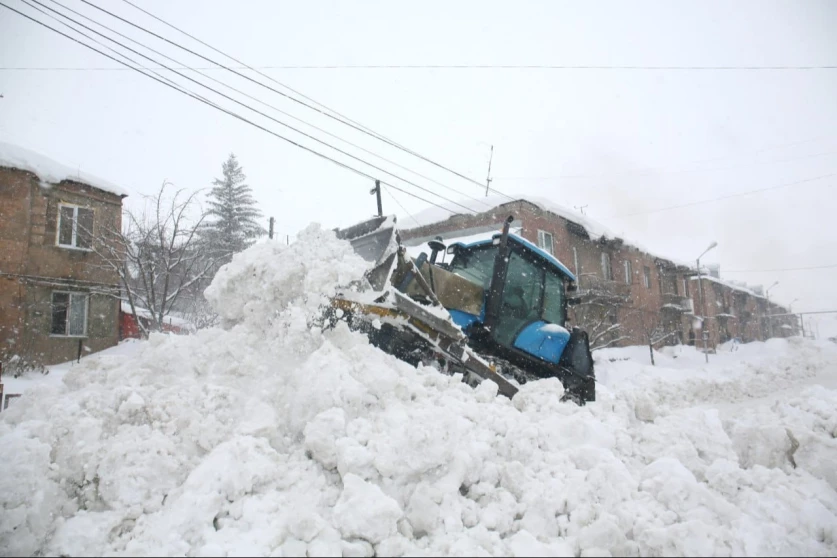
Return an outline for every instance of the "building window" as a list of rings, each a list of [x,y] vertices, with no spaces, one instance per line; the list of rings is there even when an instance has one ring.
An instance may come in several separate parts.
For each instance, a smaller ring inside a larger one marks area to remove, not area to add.
[[[689,298],[690,294],[689,289],[689,280],[686,276],[683,279],[683,290],[685,298]]]
[[[580,271],[578,254],[577,249],[576,247],[572,247],[573,256],[574,264],[574,268],[576,277],[580,277]]]
[[[538,230],[538,247],[550,254],[554,255],[553,236],[551,233],[542,230]]]
[[[651,287],[651,271],[650,267],[646,266],[643,267],[644,275],[644,284],[646,288],[650,289]]]
[[[605,280],[612,281],[613,279],[610,256],[607,252],[603,252],[601,256],[601,260],[603,277]]]
[[[57,233],[57,245],[67,247],[88,250],[92,248],[93,216],[93,209],[67,205],[62,205],[59,205]]]
[[[86,336],[88,294],[80,293],[52,292],[52,315],[51,334],[61,336]]]
[[[632,283],[632,266],[630,260],[625,260],[624,264],[625,272],[625,283],[629,285]]]

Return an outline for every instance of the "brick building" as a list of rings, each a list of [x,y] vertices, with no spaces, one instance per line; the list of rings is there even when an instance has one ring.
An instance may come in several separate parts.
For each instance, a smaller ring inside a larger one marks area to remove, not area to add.
[[[21,359],[38,364],[51,364],[76,358],[81,347],[85,353],[110,347],[118,343],[119,281],[117,274],[106,266],[93,248],[97,233],[104,227],[120,228],[123,191],[115,186],[65,167],[36,153],[0,142],[0,285],[0,359],[4,362]]]
[[[511,201],[490,198],[485,212],[448,215],[433,209],[419,216],[418,227],[400,231],[405,245],[417,247],[436,237],[457,238],[499,232],[506,217],[513,215],[512,229],[565,263],[577,275],[580,303],[570,308],[569,320],[587,329],[594,346],[646,344],[651,340],[658,344],[692,343],[702,344],[702,324],[706,324],[709,347],[735,338],[745,342],[767,338],[769,328],[766,316],[787,313],[775,303],[768,308],[766,299],[745,286],[725,282],[703,271],[699,282],[694,267],[657,256],[627,242],[592,220],[542,199],[530,197]],[[773,317],[772,322],[774,336],[796,335],[796,321],[790,317]],[[704,307],[700,306],[699,291],[703,289]]]

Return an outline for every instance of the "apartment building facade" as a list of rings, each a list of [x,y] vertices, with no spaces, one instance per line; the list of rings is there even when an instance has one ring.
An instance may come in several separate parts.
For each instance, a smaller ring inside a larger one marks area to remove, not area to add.
[[[119,338],[119,278],[97,253],[96,243],[102,241],[99,233],[107,227],[120,230],[123,192],[116,187],[74,171],[36,153],[0,143],[0,238],[0,362],[25,362],[44,365],[65,361],[115,345]]]
[[[656,256],[611,233],[598,223],[544,200],[519,199],[501,203],[481,213],[458,214],[400,232],[406,245],[416,246],[438,236],[452,238],[500,231],[505,218],[513,214],[512,228],[523,237],[556,256],[577,275],[579,303],[570,308],[569,319],[587,330],[595,347],[647,344],[695,344],[702,347],[704,326],[709,348],[734,338],[744,342],[765,339],[772,323],[774,336],[796,335],[795,322],[791,316],[779,323],[777,316],[787,312],[776,304],[768,306],[765,298],[744,287],[737,287],[705,273],[698,280],[696,268]]]

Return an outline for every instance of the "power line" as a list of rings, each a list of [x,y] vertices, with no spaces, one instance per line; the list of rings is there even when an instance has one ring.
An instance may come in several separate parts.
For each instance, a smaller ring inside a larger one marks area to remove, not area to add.
[[[330,144],[268,115],[248,105],[178,71],[173,71],[173,73],[233,102],[289,129],[355,160],[406,183],[464,209],[469,212],[474,212],[471,208],[443,196],[397,175]],[[78,25],[95,33],[131,52],[140,56],[154,63],[160,64],[159,62],[111,38],[43,4],[37,0],[30,0],[56,13]],[[51,0],[56,4],[62,5],[55,0]],[[161,64],[166,70],[170,69]]]
[[[59,23],[71,30],[83,36],[89,40],[108,50],[116,55],[126,59],[135,64],[139,67],[154,74],[155,75],[179,88],[179,84],[151,69],[140,64],[136,61],[111,47],[73,27],[69,24],[60,20],[54,16],[35,6],[26,0],[21,0],[24,4]]]
[[[755,270],[723,270],[723,273],[746,273],[769,272],[797,271],[808,270],[815,270],[837,268],[837,263],[832,265],[814,266],[808,267],[786,268],[767,269]]]
[[[232,86],[214,78],[200,71],[184,66],[188,69],[192,70],[204,77],[235,92],[272,109],[279,113],[304,124],[314,129],[353,147],[404,170],[476,202],[480,203],[487,207],[491,206],[480,199],[470,196],[465,193],[389,159],[374,152],[342,138],[324,129],[310,123],[259,99],[240,90]],[[50,0],[55,4],[121,37],[177,64],[183,64],[177,60],[109,27],[96,20],[78,12],[64,5],[56,0]],[[46,8],[89,30],[90,28],[51,8]],[[53,17],[34,6],[33,8],[37,9],[49,17]],[[61,22],[77,32],[82,33],[76,29],[74,29],[65,23]],[[91,29],[95,33],[107,38],[107,37],[96,31]],[[169,70],[171,67],[161,66],[162,69]],[[100,44],[102,44],[86,35],[90,39]],[[38,0],[31,0],[42,5]],[[109,46],[101,45],[111,50]],[[175,71],[175,73],[184,77],[183,75]],[[293,128],[289,128],[295,131],[299,131]],[[107,39],[116,42],[113,39]],[[121,46],[126,47],[117,42]]]
[[[421,223],[405,208],[392,192],[390,192],[388,188],[384,185],[384,189],[388,194],[405,213],[415,222],[417,226],[421,227]]]
[[[669,210],[676,209],[709,203],[717,201],[750,195],[762,192],[784,188],[835,176],[837,176],[837,172],[784,184],[728,195],[710,199],[697,201],[650,210],[611,216],[611,218],[619,218],[650,214]]]
[[[543,181],[567,179],[601,179],[618,176],[631,176],[673,174],[688,174],[713,172],[765,165],[782,164],[806,159],[836,155],[837,151],[829,151],[812,154],[803,155],[791,158],[752,162],[722,167],[698,169],[677,169],[673,170],[657,169],[638,169],[634,171],[626,171],[610,173],[544,176],[536,176],[496,177],[495,180]]]
[[[238,76],[276,93],[334,120],[410,154],[472,183],[482,188],[481,183],[461,173],[434,161],[387,138],[362,126],[356,124],[342,117],[335,116],[291,96],[237,71],[175,42],[94,4],[88,0],[80,0],[84,3],[159,39],[188,52],[204,60],[227,70]],[[172,28],[203,44],[242,65],[243,63],[225,54],[204,42],[157,17],[127,0],[122,0],[130,5]],[[284,88],[291,90],[288,86],[278,83]],[[331,112],[337,113],[331,109],[326,108]],[[502,192],[496,192],[505,196]]]
[[[306,151],[371,180],[376,180],[373,176],[294,141],[254,122],[240,115],[207,100],[185,89],[177,87],[114,57],[31,16],[0,2],[1,6],[81,45],[107,58],[132,69],[149,78],[229,115]],[[424,202],[454,214],[455,212],[437,203],[430,201],[390,183],[381,181],[381,183]]]
[[[837,65],[782,65],[760,66],[657,66],[635,65],[545,65],[523,64],[471,64],[365,64],[351,65],[331,64],[309,65],[281,65],[249,66],[239,62],[240,66],[229,66],[234,69],[265,70],[590,70],[613,71],[772,71],[809,70],[830,70],[837,69]],[[118,71],[122,68],[104,67],[7,67],[0,70],[45,70],[68,71]],[[133,6],[158,20],[231,59],[236,60],[227,55],[137,6]],[[201,69],[216,70],[222,68],[208,67]]]

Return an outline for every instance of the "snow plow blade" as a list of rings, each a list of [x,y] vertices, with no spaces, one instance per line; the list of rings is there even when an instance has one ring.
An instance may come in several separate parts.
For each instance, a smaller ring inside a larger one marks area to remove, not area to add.
[[[501,375],[467,345],[467,339],[458,326],[436,315],[404,295],[392,290],[392,302],[361,302],[340,294],[332,300],[332,309],[341,310],[352,328],[364,330],[369,336],[371,343],[385,351],[410,362],[410,353],[417,356],[432,356],[452,364],[451,370],[471,373],[483,380],[490,380],[498,385],[498,393],[511,398],[517,393],[518,388]],[[399,348],[401,344],[406,345],[406,349]]]
[[[394,246],[396,221],[394,217],[378,216],[344,229],[335,230],[338,239],[348,240],[357,254],[368,262],[380,263],[383,256],[387,253],[389,248]]]

